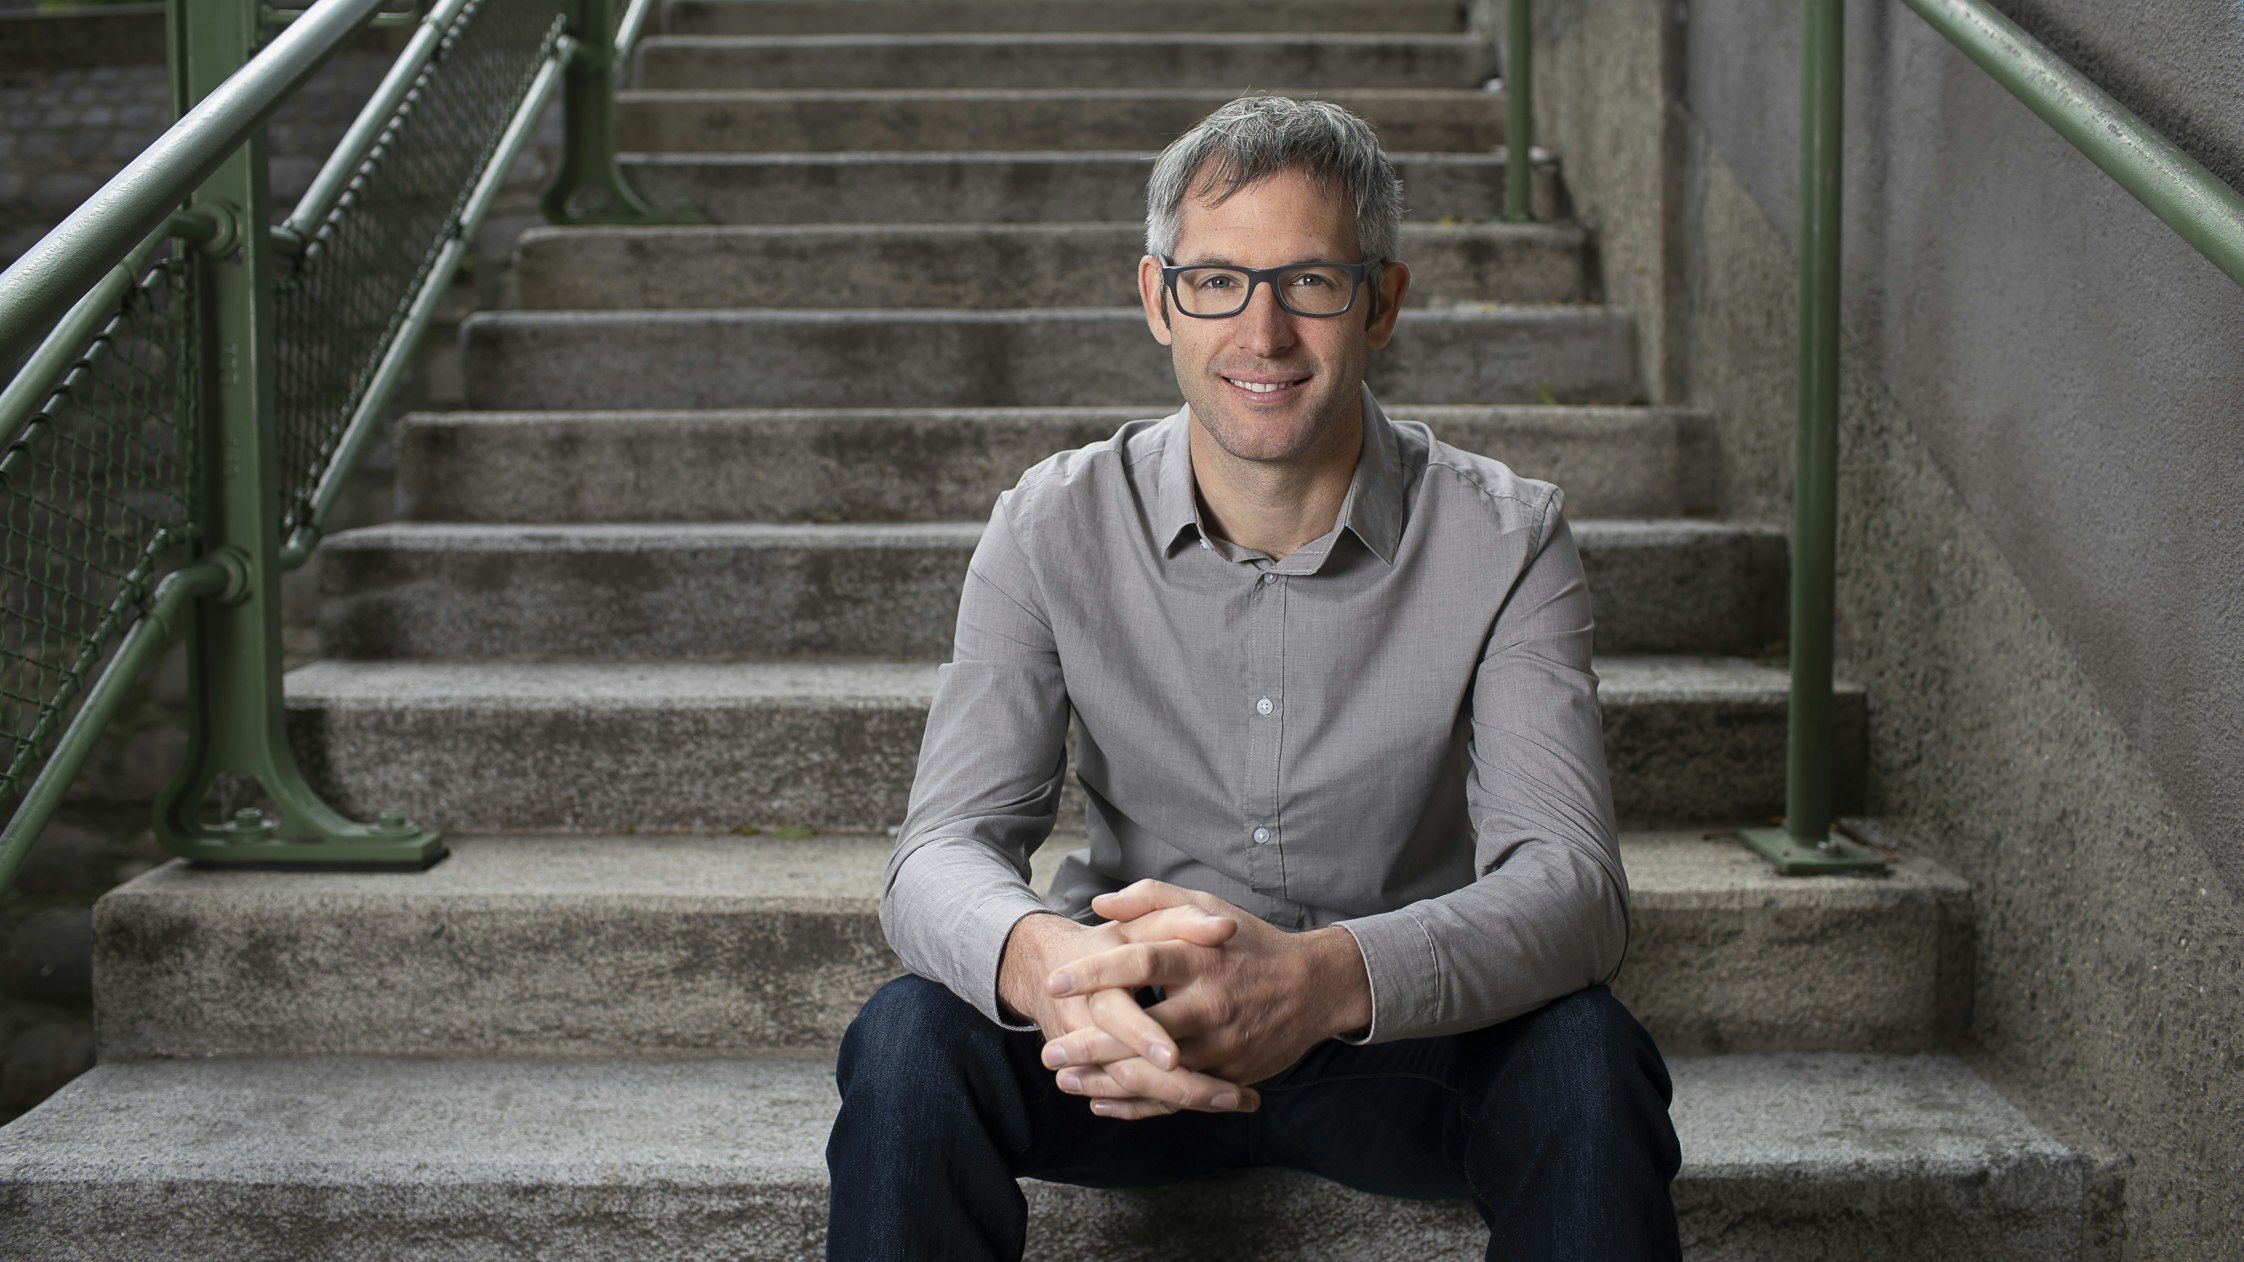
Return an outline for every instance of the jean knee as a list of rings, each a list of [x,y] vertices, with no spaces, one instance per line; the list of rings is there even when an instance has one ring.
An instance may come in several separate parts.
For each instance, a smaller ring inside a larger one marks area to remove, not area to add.
[[[1664,1117],[1673,1092],[1664,1062],[1646,1030],[1602,985],[1568,995],[1519,1020],[1504,1092],[1516,1099],[1524,1095],[1544,1103],[1536,1112],[1555,1127],[1635,1130],[1651,1111]]]
[[[846,1098],[853,1089],[875,1088],[882,1083],[906,1084],[921,1091],[945,1069],[973,1057],[976,1044],[991,1042],[989,1035],[996,1029],[974,1009],[939,983],[909,974],[887,983],[864,1004],[845,1032],[837,1060],[837,1082]]]

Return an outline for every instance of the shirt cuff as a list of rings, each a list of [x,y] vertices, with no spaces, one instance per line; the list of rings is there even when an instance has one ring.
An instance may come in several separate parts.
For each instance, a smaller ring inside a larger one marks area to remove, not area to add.
[[[1358,1044],[1382,1043],[1412,1037],[1414,1031],[1436,1025],[1439,1008],[1439,965],[1432,937],[1420,920],[1405,908],[1337,923],[1354,937],[1364,961],[1370,990],[1372,1015],[1369,1027],[1360,1038],[1342,1040]]]
[[[989,855],[976,843],[940,838],[911,853],[891,887],[888,929],[892,944],[908,968],[941,983],[994,1022],[1015,1031],[1034,1030],[1035,1025],[1012,1023],[1001,1018],[997,988],[1004,947],[1015,924],[1027,915],[1050,910],[1025,881],[989,882]],[[982,887],[971,891],[972,902],[962,907],[958,901],[959,888],[971,880]]]

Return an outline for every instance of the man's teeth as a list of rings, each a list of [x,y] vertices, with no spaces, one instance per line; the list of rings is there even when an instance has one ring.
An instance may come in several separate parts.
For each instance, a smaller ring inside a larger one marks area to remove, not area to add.
[[[1294,383],[1264,383],[1244,381],[1226,378],[1234,384],[1255,393],[1268,393],[1276,391]]]

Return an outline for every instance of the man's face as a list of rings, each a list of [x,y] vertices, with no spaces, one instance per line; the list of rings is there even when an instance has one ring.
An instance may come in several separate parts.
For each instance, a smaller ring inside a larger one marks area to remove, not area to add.
[[[1397,262],[1384,269],[1376,319],[1365,325],[1372,297],[1368,283],[1346,314],[1325,318],[1296,315],[1281,307],[1270,285],[1258,285],[1246,310],[1229,317],[1209,319],[1162,311],[1161,260],[1148,256],[1141,260],[1139,282],[1149,326],[1157,340],[1171,347],[1176,378],[1194,417],[1223,450],[1239,460],[1283,463],[1314,459],[1329,440],[1354,430],[1348,422],[1361,418],[1359,391],[1369,351],[1388,343],[1409,271]],[[1360,262],[1352,211],[1338,188],[1322,193],[1306,172],[1290,169],[1242,189],[1218,206],[1189,196],[1181,209],[1175,264],[1272,267],[1305,262]]]

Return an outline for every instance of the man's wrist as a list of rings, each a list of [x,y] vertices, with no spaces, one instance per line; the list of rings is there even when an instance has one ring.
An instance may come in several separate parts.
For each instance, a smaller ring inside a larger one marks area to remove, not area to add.
[[[1059,937],[1082,927],[1054,912],[1038,911],[1023,916],[1012,926],[1000,956],[996,991],[1001,1015],[1023,1022],[1035,1022],[1046,998],[1046,981],[1051,969],[1047,961],[1047,947]]]
[[[1370,985],[1366,962],[1352,932],[1335,925],[1302,935],[1311,948],[1313,993],[1325,996],[1323,1032],[1326,1037],[1359,1035],[1369,1029],[1373,1016]]]

